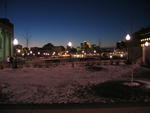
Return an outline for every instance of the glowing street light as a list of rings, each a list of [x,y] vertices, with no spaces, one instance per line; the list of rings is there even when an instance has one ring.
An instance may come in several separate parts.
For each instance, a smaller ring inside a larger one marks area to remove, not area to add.
[[[13,45],[18,45],[18,40],[16,39],[13,40]]]
[[[30,51],[30,55],[31,54],[34,52]]]
[[[149,46],[149,43],[147,42],[146,41],[144,45],[146,46]]]
[[[83,49],[82,54],[84,54],[84,50]]]
[[[40,52],[38,52],[38,55],[40,55]]]
[[[126,35],[126,39],[128,42],[131,38],[129,34]]]
[[[69,51],[66,51],[66,53],[69,53]]]
[[[53,52],[52,56],[53,54],[53,57],[56,53],[57,52]]]
[[[127,57],[127,61],[130,62],[129,59],[129,47],[128,46],[129,46],[127,42],[127,49],[128,56]],[[130,35],[128,33],[126,36],[126,41],[130,41],[131,39]]]
[[[112,59],[112,55],[110,55],[110,59]]]
[[[19,53],[22,51],[19,49],[16,51]]]
[[[71,47],[72,47],[72,42],[68,42],[68,46]]]
[[[22,57],[23,56],[26,54],[22,53]]]
[[[123,58],[123,54],[120,54],[120,57]]]
[[[94,55],[96,52],[96,50],[94,50]]]

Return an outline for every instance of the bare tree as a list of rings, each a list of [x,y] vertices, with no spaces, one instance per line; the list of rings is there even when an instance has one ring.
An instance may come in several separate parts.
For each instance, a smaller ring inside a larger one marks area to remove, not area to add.
[[[26,42],[26,46],[28,49],[30,41],[32,36],[30,36],[32,35],[27,32],[24,36],[23,36]]]

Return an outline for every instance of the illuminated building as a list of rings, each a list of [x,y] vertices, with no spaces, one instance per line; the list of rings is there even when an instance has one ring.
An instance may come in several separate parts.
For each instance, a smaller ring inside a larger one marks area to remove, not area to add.
[[[83,50],[87,53],[91,52],[90,51],[91,44],[89,43],[91,42],[86,41],[85,41],[80,44],[81,48],[81,50]]]
[[[130,54],[130,59],[134,61],[138,60],[136,59],[141,59],[141,60],[144,64],[147,63],[145,64],[150,64],[150,27],[146,28],[144,28],[140,30],[139,31],[132,34],[131,36],[131,40],[129,44],[130,48],[129,51],[131,55]]]

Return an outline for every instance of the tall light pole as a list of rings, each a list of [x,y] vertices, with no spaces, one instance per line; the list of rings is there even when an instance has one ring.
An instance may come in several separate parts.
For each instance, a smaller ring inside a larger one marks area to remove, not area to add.
[[[17,57],[16,48],[15,51],[15,55],[14,64],[14,68],[15,68],[19,67],[17,65]],[[14,46],[18,45],[18,40],[16,39],[13,40],[13,44]]]
[[[128,33],[125,38],[127,42],[127,54],[128,52],[127,58],[128,63],[129,61],[129,44],[128,43],[131,39],[130,35]]]
[[[69,47],[69,52],[72,47],[72,42],[68,42],[67,46]],[[70,59],[71,57],[71,53],[69,53],[70,55]]]
[[[147,43],[146,41],[145,44],[144,43],[142,50],[143,48],[142,53],[143,51],[143,56],[142,59],[144,65],[145,63],[146,52],[144,51],[146,51],[146,47],[150,46],[149,45],[148,41]]]
[[[16,39],[14,39],[13,42],[14,47],[17,45],[18,45],[18,40]],[[15,49],[15,56],[16,54],[16,48],[13,49]]]

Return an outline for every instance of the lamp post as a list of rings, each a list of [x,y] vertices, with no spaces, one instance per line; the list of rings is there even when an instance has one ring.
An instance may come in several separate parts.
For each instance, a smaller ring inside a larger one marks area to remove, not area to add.
[[[16,48],[15,50],[15,58],[13,62],[11,63],[15,64],[12,66],[15,68],[17,68],[17,57]],[[13,44],[14,46],[18,45],[18,40],[16,39],[13,40]],[[20,52],[19,50],[18,52]]]
[[[70,51],[72,47],[72,42],[68,42],[68,44],[67,44],[69,48]],[[71,53],[69,51],[70,57],[71,60]]]
[[[130,62],[129,53],[129,44],[128,43],[131,39],[130,35],[128,33],[125,38],[127,42],[127,54],[128,52],[127,59],[128,64]]]
[[[148,41],[147,43],[146,41],[145,44],[144,43],[142,50],[143,48],[142,53],[143,51],[143,56],[142,59],[144,65],[145,63],[146,52],[144,51],[146,51],[146,47],[150,46],[149,45]]]

